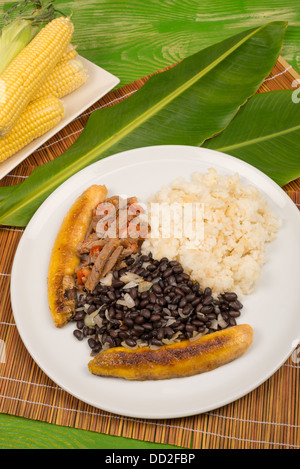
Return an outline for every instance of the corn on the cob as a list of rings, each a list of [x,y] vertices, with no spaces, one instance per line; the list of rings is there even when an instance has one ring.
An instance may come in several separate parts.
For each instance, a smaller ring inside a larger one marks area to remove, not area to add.
[[[86,81],[88,76],[87,72],[83,67],[83,63],[77,58],[69,60],[61,60],[56,66],[45,82],[41,87],[36,96],[36,98],[51,94],[56,97],[61,98],[72,92],[80,86]]]
[[[55,66],[60,60],[71,40],[74,27],[69,18],[57,18],[44,27],[25,49],[24,48],[11,63],[0,77],[2,94],[0,101],[0,137],[6,135],[13,127],[26,107],[34,98],[41,86],[53,70]]]
[[[13,155],[35,139],[44,134],[59,123],[63,117],[64,113],[63,103],[58,99],[52,96],[47,96],[34,101],[28,105],[26,109],[20,117],[16,124],[9,133],[0,139],[0,163]]]

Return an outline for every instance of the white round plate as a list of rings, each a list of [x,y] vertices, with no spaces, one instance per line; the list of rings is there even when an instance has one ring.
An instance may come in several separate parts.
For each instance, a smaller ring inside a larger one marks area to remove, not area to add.
[[[14,261],[11,283],[11,293],[14,316],[21,337],[28,351],[39,366],[56,384],[80,400],[103,410],[127,416],[153,419],[183,417],[212,410],[234,401],[253,390],[266,380],[285,362],[297,345],[300,335],[300,316],[299,312],[300,296],[299,282],[300,274],[300,218],[297,208],[280,187],[258,170],[235,158],[215,151],[187,146],[156,146],[126,151],[100,161],[82,170],[64,183],[42,204],[29,223],[21,239]],[[92,184],[106,184],[110,195],[137,196],[141,202],[146,202],[150,195],[179,176],[190,178],[194,171],[205,172],[212,166],[220,174],[232,174],[238,171],[242,182],[253,184],[265,195],[273,211],[284,221],[276,240],[267,246],[268,261],[263,268],[260,280],[254,293],[243,300],[244,307],[238,323],[249,323],[254,329],[254,341],[246,353],[238,359],[213,371],[190,377],[167,380],[139,382],[113,378],[102,378],[90,374],[87,365],[91,357],[87,341],[79,342],[73,336],[74,324],[69,324],[61,329],[55,328],[48,308],[47,295],[47,274],[50,255],[59,227],[68,210],[78,196]]]

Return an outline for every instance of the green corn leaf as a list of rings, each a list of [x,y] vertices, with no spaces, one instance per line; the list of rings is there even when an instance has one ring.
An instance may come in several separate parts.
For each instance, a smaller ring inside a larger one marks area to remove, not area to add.
[[[30,21],[21,19],[17,19],[2,28],[0,35],[0,73],[1,75],[15,57],[25,48],[36,34],[38,32],[38,28],[32,25]]]
[[[255,95],[249,99],[246,105],[242,107],[240,111],[224,131],[219,135],[205,142],[202,146],[232,155],[256,167],[269,176],[281,186],[296,178],[300,177],[300,113],[299,90],[279,90]]]
[[[253,95],[275,64],[280,52],[286,27],[286,22],[273,22],[251,30],[245,31],[207,48],[185,59],[168,71],[152,76],[143,87],[129,98],[116,105],[97,111],[93,113],[80,137],[63,155],[48,163],[35,169],[26,181],[20,184],[0,206],[0,224],[25,226],[36,210],[52,191],[67,179],[88,165],[100,159],[125,150],[146,146],[167,144],[200,145],[207,139],[221,132],[229,123],[248,98]]]

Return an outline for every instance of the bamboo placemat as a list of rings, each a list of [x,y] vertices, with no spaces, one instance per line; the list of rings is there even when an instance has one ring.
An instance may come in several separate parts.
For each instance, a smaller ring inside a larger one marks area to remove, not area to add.
[[[24,346],[16,328],[10,302],[10,275],[15,252],[22,235],[23,229],[2,226],[0,230],[0,362],[6,362],[0,364],[0,412],[55,424],[158,443],[171,444],[187,448],[268,449],[291,449],[300,448],[300,421],[299,390],[300,354],[298,349],[272,377],[258,388],[246,396],[231,404],[213,411],[187,418],[164,420],[147,420],[123,417],[105,412],[79,401],[61,389],[44,374],[31,358]],[[79,136],[93,110],[112,105],[129,96],[142,86],[148,78],[146,77],[133,83],[111,92],[36,151],[0,182],[2,186],[12,185],[23,180],[31,173],[35,166],[40,165],[57,157],[69,147]],[[260,87],[259,92],[280,89],[290,89],[294,87],[293,83],[299,76],[281,57],[270,75]],[[300,209],[300,178],[286,185],[284,189]]]

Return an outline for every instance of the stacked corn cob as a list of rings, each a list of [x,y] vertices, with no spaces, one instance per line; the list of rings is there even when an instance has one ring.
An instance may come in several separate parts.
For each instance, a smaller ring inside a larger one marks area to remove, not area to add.
[[[43,28],[29,44],[21,51],[0,76],[0,162],[5,160],[36,138],[42,135],[59,123],[63,117],[64,113],[63,103],[59,99],[73,91],[84,83],[87,78],[87,73],[77,55],[76,48],[71,45],[71,41],[74,27],[70,19],[62,17],[53,20]]]

